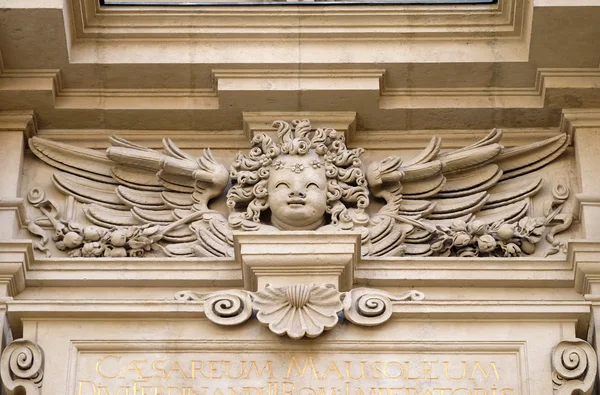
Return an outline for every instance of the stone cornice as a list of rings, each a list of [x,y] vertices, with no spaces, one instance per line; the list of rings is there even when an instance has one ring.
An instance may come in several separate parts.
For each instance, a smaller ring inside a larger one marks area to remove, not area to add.
[[[583,109],[564,109],[561,122],[561,130],[572,136],[578,128],[600,128],[600,108],[587,108]]]
[[[0,111],[0,134],[6,132],[22,132],[25,138],[30,138],[37,134],[37,124],[33,111]]]
[[[249,6],[223,7],[199,6],[185,9],[165,8],[161,10],[161,25],[154,25],[150,22],[156,17],[156,9],[149,7],[100,7],[97,0],[70,0],[74,15],[75,34],[78,39],[101,38],[121,39],[126,38],[196,38],[234,37],[248,39],[263,39],[267,38],[305,40],[312,37],[346,39],[360,38],[367,39],[397,37],[439,39],[456,38],[475,38],[480,41],[494,37],[498,39],[524,37],[523,31],[528,22],[527,15],[531,9],[530,0],[500,0],[495,5],[463,5],[435,6],[435,12],[431,13],[433,6],[380,5],[376,8],[368,5],[336,6],[280,6],[258,7]],[[182,24],[182,17],[188,22]]]
[[[452,87],[428,88],[402,88],[391,85],[382,69],[320,69],[306,70],[257,68],[241,70],[233,69],[212,69],[212,86],[189,89],[143,88],[119,88],[101,89],[64,87],[58,70],[3,70],[0,76],[0,100],[24,106],[34,102],[45,106],[42,129],[50,138],[95,147],[105,147],[104,137],[114,133],[158,143],[161,135],[181,135],[186,148],[193,146],[186,134],[197,137],[201,145],[216,148],[239,148],[247,145],[239,122],[230,122],[240,116],[239,108],[261,108],[261,112],[277,112],[282,108],[316,109],[319,103],[327,104],[328,111],[337,112],[352,108],[360,118],[368,114],[370,119],[382,117],[379,122],[369,124],[367,133],[361,131],[348,139],[369,148],[379,148],[381,139],[399,139],[398,144],[405,143],[406,135],[391,136],[390,129],[413,129],[418,137],[429,129],[441,129],[435,119],[446,119],[448,110],[452,112],[454,129],[482,129],[495,126],[541,134],[552,133],[548,128],[559,124],[560,108],[568,106],[562,95],[567,94],[583,107],[594,105],[600,82],[600,69],[539,69],[535,86],[522,88]],[[569,109],[564,113],[561,128],[570,133],[575,124],[593,126],[593,109]],[[505,114],[502,125],[484,119],[498,118],[499,114]],[[35,119],[27,133],[35,133]],[[131,130],[131,119],[136,119],[135,130]],[[529,119],[525,126],[520,118]],[[519,116],[509,115],[518,110]],[[95,119],[105,120],[95,123]]]
[[[438,320],[475,319],[479,321],[492,320],[508,320],[527,321],[552,320],[577,321],[578,333],[584,333],[588,326],[591,302],[584,301],[442,301],[425,300],[417,302],[393,302],[391,319],[422,319],[425,315],[430,320]],[[18,331],[21,326],[21,320],[31,318],[38,320],[67,318],[122,319],[149,319],[156,320],[158,316],[165,320],[180,319],[205,319],[204,303],[163,300],[145,300],[127,301],[105,300],[47,300],[30,299],[26,300],[7,300],[10,325]]]
[[[568,248],[567,257],[568,261],[573,263],[574,267],[575,281],[575,290],[580,293],[585,295],[589,294],[600,295],[600,241],[580,240],[576,240],[568,242]]]
[[[118,286],[179,287],[217,287],[221,288],[244,287],[241,263],[229,258],[171,258],[167,261],[163,258],[34,258],[31,240],[0,241],[0,254],[4,253],[22,266],[27,285],[32,287],[81,286],[107,287]],[[539,257],[521,258],[419,258],[381,258],[360,260],[356,263],[353,286],[404,287],[434,287],[439,286],[502,287],[571,288],[577,275],[578,291],[584,294],[582,286],[584,277],[583,266],[575,267],[575,251],[586,252],[600,250],[600,243],[590,242],[573,242],[570,246],[568,259],[551,259]]]
[[[416,258],[403,257],[360,259],[355,264],[353,286],[400,287],[435,287],[439,286],[470,287],[484,287],[574,288],[580,294],[593,294],[592,285],[600,283],[600,241],[575,240],[569,242],[567,257],[550,259],[541,257],[511,258]],[[92,286],[96,287],[129,286],[170,287],[183,288],[196,287],[243,288],[242,264],[230,258],[171,258],[167,261],[163,258],[43,258],[34,256],[31,240],[0,241],[0,256],[4,265],[12,294],[23,292],[25,284],[34,287],[73,286]]]
[[[19,222],[17,226],[24,227],[27,223],[27,213],[25,205],[23,198],[0,198],[0,211],[12,211],[16,212],[16,217]]]
[[[34,260],[33,248],[30,240],[12,240],[10,241],[0,241],[0,295],[13,297],[25,290],[26,284],[26,274],[30,265]]]

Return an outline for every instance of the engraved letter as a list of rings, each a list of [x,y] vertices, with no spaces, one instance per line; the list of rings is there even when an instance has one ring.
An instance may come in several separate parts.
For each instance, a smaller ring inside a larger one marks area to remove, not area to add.
[[[254,370],[256,373],[256,378],[261,378],[264,371],[267,370],[269,374],[269,379],[274,379],[273,373],[273,369],[271,363],[271,361],[266,361],[266,363],[262,370],[259,371],[256,365],[256,361],[251,361],[251,364],[249,368],[245,378],[250,378],[250,373]],[[288,369],[288,373],[289,375],[289,371]]]
[[[83,384],[85,383],[90,384],[93,391],[92,395],[96,395],[97,394],[96,389],[96,387],[93,382],[85,380],[81,381],[79,381],[79,390],[78,395],[86,395],[90,393],[88,392],[84,393],[83,390]]]
[[[462,376],[458,377],[451,377],[449,373],[448,364],[450,363],[447,361],[443,361],[446,379],[447,378],[451,380],[461,380],[465,378],[467,373],[466,365],[466,361],[462,361],[462,369],[463,371]]]
[[[287,374],[285,378],[286,379],[290,379],[290,378],[292,371],[292,366],[295,366],[297,371],[300,375],[300,377],[304,377],[304,375],[309,364],[310,362],[311,371],[312,369],[315,379],[319,379],[312,357],[308,357],[301,371],[300,368],[295,356],[292,356],[289,364]]]
[[[437,361],[425,361],[423,362],[424,366],[424,376],[423,378],[427,380],[435,380],[439,379],[439,376],[435,377],[431,377],[432,369],[431,363],[432,364],[436,364],[439,362]]]
[[[474,380],[477,367],[484,376],[486,378],[488,378],[492,369],[493,369],[496,379],[496,380],[500,380],[500,378],[499,373],[495,364],[495,362],[491,362],[490,367],[486,373],[481,366],[478,361],[476,361],[474,366],[470,380]]]
[[[116,378],[119,374],[119,372],[118,372],[113,376],[106,375],[101,372],[100,370],[100,366],[105,360],[109,358],[113,358],[117,360],[118,362],[120,359],[120,357],[113,355],[109,354],[99,359],[96,365],[96,371],[101,377],[106,378],[112,379]]]

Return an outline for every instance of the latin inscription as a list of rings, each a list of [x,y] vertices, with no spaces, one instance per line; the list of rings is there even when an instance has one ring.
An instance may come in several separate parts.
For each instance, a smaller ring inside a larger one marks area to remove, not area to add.
[[[261,354],[254,352],[246,353],[210,353],[210,359],[201,353],[157,353],[133,354],[128,353],[96,354],[80,354],[77,378],[73,393],[77,395],[515,395],[519,394],[518,365],[514,354],[500,354],[489,359],[481,355],[396,354],[391,353],[375,354],[329,353],[317,354],[279,353]]]

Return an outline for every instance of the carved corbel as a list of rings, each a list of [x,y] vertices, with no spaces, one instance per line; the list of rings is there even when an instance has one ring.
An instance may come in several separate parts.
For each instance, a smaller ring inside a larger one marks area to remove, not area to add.
[[[254,311],[259,322],[268,326],[271,331],[278,335],[286,335],[293,339],[299,339],[305,337],[314,338],[336,326],[339,321],[339,313],[343,311],[344,317],[353,324],[363,326],[373,326],[383,324],[392,316],[393,302],[406,301],[419,301],[424,299],[424,294],[413,290],[400,295],[394,295],[383,291],[366,288],[359,288],[346,292],[339,292],[334,285],[297,284],[282,286],[272,286],[268,284],[261,291],[253,292],[242,290],[226,290],[203,295],[192,291],[182,291],[176,294],[176,300],[203,302],[205,314],[209,320],[220,325],[238,325],[248,320]]]
[[[592,346],[583,340],[575,339],[560,342],[553,350],[551,358],[553,373],[552,372],[554,391],[554,395],[590,395],[593,388],[598,367],[596,354]]]
[[[44,363],[44,355],[42,349],[36,344],[29,340],[23,339],[18,339],[9,344],[5,349],[0,359],[0,373],[3,384],[10,394],[19,389],[21,390],[24,395],[39,395],[42,386]]]

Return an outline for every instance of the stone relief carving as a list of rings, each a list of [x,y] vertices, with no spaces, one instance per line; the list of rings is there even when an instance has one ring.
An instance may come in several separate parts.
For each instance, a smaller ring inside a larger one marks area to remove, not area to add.
[[[175,299],[183,301],[196,301],[203,302],[206,316],[213,322],[220,325],[238,325],[248,320],[255,311],[258,321],[267,326],[276,335],[286,335],[293,339],[299,339],[305,337],[314,338],[336,326],[339,321],[339,313],[343,311],[344,317],[355,325],[372,326],[383,324],[391,317],[393,302],[406,301],[419,301],[424,299],[424,293],[413,290],[400,295],[394,295],[383,291],[365,288],[357,288],[347,292],[340,292],[332,285],[298,284],[283,286],[273,286],[268,284],[265,288],[257,292],[238,290],[226,290],[202,295],[192,291],[181,291],[176,294]]]
[[[425,149],[408,162],[395,155],[372,163],[365,169],[361,160],[362,148],[347,149],[343,135],[328,127],[313,130],[308,119],[290,122],[276,121],[277,141],[264,134],[254,136],[249,154],[238,153],[229,170],[215,159],[208,148],[199,159],[183,152],[170,139],[164,140],[164,152],[148,149],[117,137],[109,138],[112,146],[104,152],[76,147],[35,137],[29,140],[29,147],[39,158],[62,171],[54,173],[52,181],[61,192],[83,203],[85,216],[94,226],[84,226],[60,219],[47,209],[42,211],[55,228],[54,243],[71,256],[98,257],[142,256],[150,251],[171,256],[195,256],[224,257],[233,256],[233,231],[296,230],[331,231],[357,230],[362,233],[362,256],[520,256],[534,253],[536,245],[544,236],[552,245],[551,254],[565,248],[554,236],[570,226],[572,215],[561,212],[569,194],[568,188],[557,184],[543,217],[527,216],[531,198],[543,187],[540,176],[521,177],[548,164],[565,150],[568,140],[565,133],[533,144],[509,148],[499,145],[502,133],[495,130],[478,143],[450,152],[441,152],[441,139],[435,136]],[[224,193],[230,182],[226,195],[228,214],[211,209],[208,202]],[[29,201],[40,209],[48,206],[37,189]],[[368,210],[373,198],[385,203],[375,214]],[[33,233],[43,238],[35,245],[42,248],[46,241],[35,226],[30,226]]]
[[[597,366],[598,366],[596,354],[592,346],[583,340],[576,339],[574,340],[566,340],[559,343],[553,350],[551,358],[553,373],[553,378],[554,394],[561,395],[591,394],[597,374]]]
[[[39,395],[44,373],[44,355],[42,349],[36,344],[31,341],[23,339],[18,339],[9,344],[4,350],[0,359],[0,372],[3,384],[10,394],[14,391],[21,390],[24,395]]]

